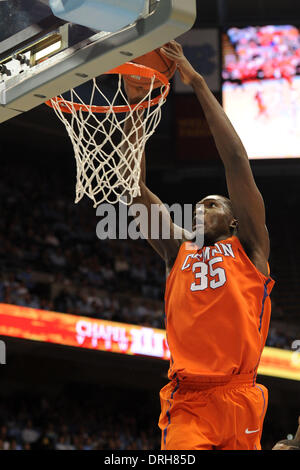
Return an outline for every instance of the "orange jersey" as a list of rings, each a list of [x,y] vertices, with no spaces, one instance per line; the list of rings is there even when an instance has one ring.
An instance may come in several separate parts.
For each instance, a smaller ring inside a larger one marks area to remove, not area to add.
[[[171,355],[170,366],[168,375],[170,380],[196,380],[201,377],[220,378],[237,374],[252,374],[255,381],[262,351],[267,337],[271,312],[271,302],[269,297],[275,281],[261,274],[247,256],[238,238],[234,236],[213,245],[199,249],[195,244],[188,242],[182,244],[175,262],[166,282],[165,305],[167,339]]]

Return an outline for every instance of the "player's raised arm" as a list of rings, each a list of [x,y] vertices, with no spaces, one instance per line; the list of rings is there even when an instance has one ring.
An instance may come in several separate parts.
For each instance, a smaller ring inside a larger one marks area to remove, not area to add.
[[[269,255],[269,238],[265,220],[265,208],[263,199],[255,183],[246,150],[222,107],[211,92],[202,76],[196,72],[184,55],[181,45],[175,41],[171,41],[162,50],[165,55],[176,62],[183,82],[192,86],[205,114],[206,118],[225,168],[228,191],[233,207],[234,213],[238,221],[238,235],[247,250],[256,259],[256,264],[262,272],[267,273],[267,262]]]
[[[141,194],[133,200],[133,204],[141,204],[146,207],[148,219],[146,225],[148,230],[145,234],[141,224],[140,229],[144,236],[166,263],[167,271],[170,269],[176,257],[181,244],[184,240],[185,233],[183,229],[174,224],[171,218],[169,211],[158,197],[150,191],[146,184],[146,167],[145,150],[141,161],[140,188]],[[142,120],[143,110],[136,110],[133,114],[131,119],[127,119],[124,127],[124,131],[129,138],[132,145],[137,137],[137,133],[133,130],[139,127],[141,133],[141,128],[135,124]],[[124,81],[125,87],[129,102],[133,104],[140,102],[145,94],[145,89],[134,86]],[[153,219],[151,216],[157,211],[160,211],[159,222],[159,226],[157,232],[158,236],[152,237]],[[170,233],[170,237],[164,237],[163,226],[165,229],[169,227]]]

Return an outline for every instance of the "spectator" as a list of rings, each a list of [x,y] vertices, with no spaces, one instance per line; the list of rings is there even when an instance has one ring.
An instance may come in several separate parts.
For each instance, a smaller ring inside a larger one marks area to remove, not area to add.
[[[31,420],[32,419],[28,419],[26,425],[21,434],[22,435],[22,439],[25,444],[32,444],[36,442],[39,439],[40,435],[39,431],[33,428],[33,424]]]

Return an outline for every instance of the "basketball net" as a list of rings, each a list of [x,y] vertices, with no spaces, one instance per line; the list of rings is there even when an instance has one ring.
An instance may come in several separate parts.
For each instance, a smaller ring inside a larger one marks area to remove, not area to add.
[[[109,72],[119,74],[117,89],[113,99],[107,97],[101,89],[95,78],[92,81],[92,90],[89,103],[85,103],[74,89],[70,90],[71,99],[68,101],[62,96],[55,97],[46,103],[53,108],[57,116],[64,124],[73,145],[77,171],[76,194],[75,203],[78,203],[85,194],[94,202],[94,208],[104,201],[113,204],[120,202],[130,206],[134,198],[140,195],[140,189],[139,185],[141,170],[141,162],[146,142],[155,131],[161,119],[161,109],[166,100],[170,85],[166,77],[151,69],[137,64],[127,63]],[[128,102],[128,98],[122,89],[122,75],[129,74],[140,75],[151,79],[149,89],[145,91],[145,96],[140,102],[133,105]],[[152,98],[153,86],[155,78],[160,78],[162,85],[160,90],[161,94],[157,98]],[[95,106],[91,103],[100,96],[107,106]],[[124,133],[124,127],[127,120],[131,120],[129,134]],[[119,106],[115,105],[120,96],[126,105]]]

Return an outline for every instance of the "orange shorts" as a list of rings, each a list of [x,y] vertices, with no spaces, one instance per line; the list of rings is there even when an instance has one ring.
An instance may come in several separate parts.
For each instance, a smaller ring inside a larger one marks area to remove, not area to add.
[[[160,391],[161,413],[159,421],[159,426],[162,432],[161,450],[261,450],[260,443],[264,419],[266,413],[268,398],[268,391],[264,386],[253,383],[253,375],[238,375],[216,382],[208,378],[191,382],[171,381]]]

